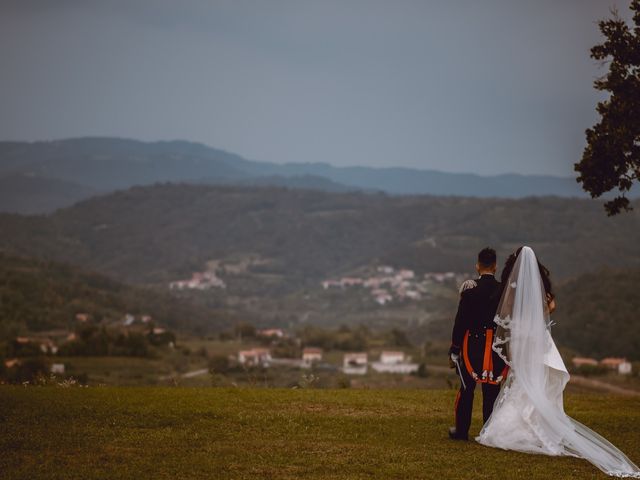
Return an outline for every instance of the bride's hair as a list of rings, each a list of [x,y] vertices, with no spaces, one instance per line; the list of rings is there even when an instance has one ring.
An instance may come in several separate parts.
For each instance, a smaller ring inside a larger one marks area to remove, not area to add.
[[[504,287],[507,283],[516,261],[523,247],[520,247],[507,258],[501,274],[501,282]],[[553,300],[554,295],[552,291],[552,287],[549,270],[541,263],[537,261],[539,270],[545,290],[545,293]]]

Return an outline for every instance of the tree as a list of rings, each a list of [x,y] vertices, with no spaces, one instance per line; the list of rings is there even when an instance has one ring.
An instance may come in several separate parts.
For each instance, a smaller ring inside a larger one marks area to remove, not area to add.
[[[575,169],[579,174],[577,181],[582,183],[582,188],[596,198],[617,188],[619,195],[605,204],[605,209],[610,217],[624,211],[631,210],[630,202],[625,195],[640,178],[640,0],[632,0],[630,8],[633,12],[633,29],[619,16],[616,10],[612,10],[612,18],[599,21],[599,28],[605,38],[604,43],[594,46],[591,50],[591,57],[609,65],[608,73],[594,82],[594,86],[597,90],[610,92],[609,98],[597,104],[596,110],[601,116],[600,122],[586,130],[587,145],[580,162],[575,164]]]

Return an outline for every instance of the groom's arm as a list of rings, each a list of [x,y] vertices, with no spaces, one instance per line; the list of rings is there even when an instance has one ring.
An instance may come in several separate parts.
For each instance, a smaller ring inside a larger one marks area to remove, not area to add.
[[[459,355],[465,332],[468,328],[468,313],[467,315],[469,299],[468,291],[464,291],[461,295],[454,323],[452,334],[451,346],[449,350],[449,355],[454,354]]]

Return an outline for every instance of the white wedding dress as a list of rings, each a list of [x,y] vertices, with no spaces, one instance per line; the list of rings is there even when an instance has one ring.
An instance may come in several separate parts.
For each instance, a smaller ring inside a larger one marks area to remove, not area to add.
[[[569,379],[569,375],[549,331],[549,316],[544,289],[535,254],[531,248],[524,247],[517,259],[502,296],[495,320],[498,325],[493,348],[510,366],[509,374],[496,401],[493,412],[476,439],[480,443],[487,446],[532,453],[574,456],[588,460],[608,475],[619,477],[640,478],[640,469],[619,450],[604,438],[565,414],[563,407],[563,391]]]

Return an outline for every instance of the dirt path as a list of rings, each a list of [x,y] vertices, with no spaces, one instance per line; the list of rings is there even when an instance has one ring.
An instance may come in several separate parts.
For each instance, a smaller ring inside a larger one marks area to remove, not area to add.
[[[571,375],[570,383],[580,386],[606,391],[612,393],[623,395],[636,396],[640,396],[640,391],[628,389],[597,380],[576,375]]]
[[[589,388],[615,394],[630,396],[640,396],[640,391],[625,388],[614,385],[598,380],[576,375],[571,375],[570,383],[575,385]],[[209,370],[205,368],[196,370],[173,376],[164,376],[159,379],[164,380],[168,380],[172,378],[183,378],[181,379],[191,378],[207,374]],[[437,373],[451,373],[454,371],[447,367],[431,365],[427,367],[430,372]]]
[[[205,368],[206,369],[200,369],[188,372],[181,374],[162,376],[160,378],[161,381],[164,381],[169,380],[175,378],[180,378],[184,379],[187,378],[191,378],[207,374],[209,370]]]
[[[570,380],[570,384],[602,391],[615,394],[631,396],[640,396],[640,391],[617,386],[603,381],[598,380],[577,375],[571,375]],[[430,365],[426,368],[433,373],[451,373],[455,371],[443,366],[436,366]]]

